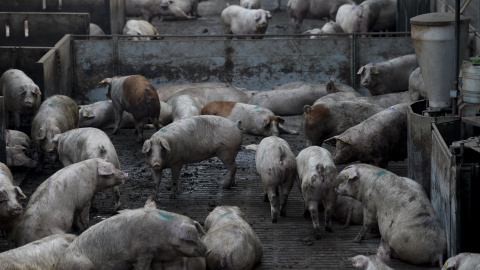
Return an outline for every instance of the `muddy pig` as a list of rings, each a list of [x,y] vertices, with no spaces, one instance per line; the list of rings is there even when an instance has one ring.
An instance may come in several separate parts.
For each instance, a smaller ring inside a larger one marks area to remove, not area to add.
[[[15,243],[17,247],[21,246],[49,235],[67,232],[71,229],[72,225],[76,227],[78,217],[84,228],[89,228],[89,213],[91,201],[94,194],[107,188],[119,185],[128,179],[128,174],[121,171],[117,170],[113,164],[103,159],[95,158],[83,161],[73,164],[58,171],[43,182],[35,191],[32,195],[26,207],[25,212],[18,224],[16,232]]]
[[[255,105],[229,101],[216,101],[209,103],[202,108],[201,113],[203,115],[216,115],[224,117],[236,123],[240,129],[249,134],[266,136],[277,136],[280,134],[287,134],[298,135],[297,131],[287,129],[282,125],[285,121],[284,118],[275,115],[268,109]]]
[[[83,232],[68,248],[63,258],[60,259],[57,270],[105,269],[107,265],[109,269],[150,269],[155,260],[164,261],[170,261],[182,257],[205,257],[207,249],[199,237],[199,234],[206,234],[199,223],[185,216],[174,213],[156,209],[147,206],[143,209],[127,210],[121,210],[119,214],[102,221]]]
[[[363,224],[363,206],[359,201],[347,196],[338,196],[334,207],[332,211],[332,214],[334,218],[345,223],[344,228],[350,227],[350,224],[361,225]]]
[[[418,68],[413,71],[409,77],[408,90],[413,101],[416,96],[417,100],[424,99],[428,99],[427,91],[424,85],[423,77],[421,71],[419,66]]]
[[[196,91],[203,91],[203,89],[217,89],[219,93],[226,92],[232,92],[236,93],[238,91],[243,91],[243,99],[238,102],[248,102],[251,96],[258,91],[250,91],[235,87],[230,84],[224,83],[214,83],[208,82],[206,83],[189,83],[185,84],[165,85],[156,88],[156,90],[160,100],[165,102],[177,93],[183,90],[189,89],[193,90],[198,88],[200,89]],[[192,94],[190,93],[182,93],[185,94]]]
[[[7,164],[7,166],[11,168],[16,167],[36,168],[37,166],[37,162],[32,159],[28,156],[30,153],[27,148],[24,147],[19,145],[14,145],[16,146],[6,146]]]
[[[312,106],[305,105],[302,120],[302,125],[306,140],[306,147],[313,145],[321,146],[324,140],[336,135],[340,134],[350,128],[360,123],[366,119],[385,109],[383,107],[368,103],[362,103],[351,101],[343,101],[345,102],[325,103],[319,103]]]
[[[397,104],[404,103],[410,103],[419,99],[419,95],[416,93],[411,94],[408,90],[403,92],[392,93],[374,96],[362,96],[361,94],[352,92],[339,92],[330,94],[320,98],[314,102],[314,105],[320,103],[332,102],[343,101],[352,101],[361,103],[365,103],[374,104],[379,106],[383,108],[387,108]]]
[[[177,121],[186,117],[200,115],[202,106],[196,97],[189,95],[178,95],[180,96],[175,96],[171,98],[167,103],[171,105],[172,113],[172,120],[173,122]]]
[[[213,270],[222,269],[253,269],[256,264],[260,261],[263,253],[263,249],[259,239],[249,224],[245,219],[245,214],[236,206],[218,206],[208,215],[205,221],[205,226],[207,230],[206,234],[202,239],[207,247],[211,252],[206,258],[208,268]]]
[[[272,17],[269,11],[261,9],[247,9],[243,7],[236,5],[230,5],[222,11],[221,16],[222,27],[225,34],[241,35],[256,34],[265,34],[268,26],[268,22]],[[257,38],[263,38],[261,37],[254,37]]]
[[[261,7],[261,1],[259,0],[240,0],[240,6],[241,6],[247,9],[260,9]]]
[[[246,103],[250,100],[251,97],[257,93],[257,91],[253,91],[243,90],[230,85],[222,87],[223,86],[216,86],[200,87],[184,89],[175,93],[169,100],[181,95],[188,95],[194,97],[200,105],[202,107],[211,102],[216,101],[230,101]]]
[[[75,102],[70,97],[62,95],[54,95],[45,100],[40,107],[32,122],[31,133],[31,137],[35,146],[38,156],[37,171],[41,171],[45,154],[47,157],[50,162],[56,161],[57,153],[55,145],[52,140],[55,135],[56,135],[74,128],[78,128],[79,116],[78,108]]]
[[[56,135],[53,140],[57,144],[57,148],[60,162],[65,167],[78,162],[93,158],[101,158],[113,164],[117,170],[122,170],[121,169],[117,154],[114,146],[107,134],[101,130],[94,128],[78,128]],[[112,193],[114,200],[114,208],[115,212],[120,209],[121,205],[120,198],[120,194],[118,186],[112,187]]]
[[[311,105],[319,98],[331,93],[340,92],[351,92],[355,91],[352,87],[339,83],[335,83],[332,79],[327,83],[309,83],[301,84],[298,88],[292,89],[287,89],[264,91],[255,94],[248,103],[264,107],[272,111],[276,115],[284,116],[291,115],[299,115],[303,113],[303,107],[306,105]]]
[[[364,209],[364,224],[355,241],[359,241],[364,238],[366,232],[373,223],[377,220],[382,240],[381,246],[385,245],[384,249],[394,257],[412,264],[437,264],[441,267],[447,246],[446,233],[426,193],[421,185],[414,181],[407,178],[398,176],[386,170],[367,164],[356,164],[347,167],[338,174],[337,180],[342,182],[335,191],[339,195],[352,197],[362,202]]]
[[[5,164],[0,163],[0,230],[5,232],[6,237],[8,242],[8,247],[13,248],[14,232],[15,223],[22,214],[23,210],[22,206],[19,200],[26,198],[19,186],[13,186],[13,177],[11,172]]]
[[[120,127],[120,123],[122,119],[123,112],[125,111],[132,114],[138,135],[137,142],[143,142],[143,130],[144,126],[148,120],[152,121],[156,129],[159,127],[158,119],[160,114],[160,103],[157,92],[151,83],[144,77],[140,75],[132,75],[130,76],[116,76],[112,78],[107,78],[101,81],[101,84],[108,84],[108,89],[106,93],[107,97],[112,100],[115,114],[115,127],[112,134],[117,134]]]
[[[319,220],[318,205],[322,202],[325,209],[325,231],[332,232],[331,217],[333,208],[335,204],[337,195],[333,189],[339,185],[336,179],[337,171],[333,159],[329,151],[323,148],[316,146],[311,146],[302,150],[296,157],[297,169],[297,174],[296,179],[304,201],[304,217],[310,215],[312,219],[314,230],[314,234],[317,240],[321,238]]]
[[[363,97],[360,93],[356,92],[337,92],[335,93],[328,94],[324,96],[323,96],[316,100],[313,104],[314,105],[321,103],[333,103],[341,101],[352,101],[365,103],[365,101],[361,100],[359,101],[360,98]]]
[[[76,237],[76,235],[70,234],[57,234],[55,235],[51,235],[18,248],[0,253],[0,260],[2,264],[2,269],[16,270],[31,269],[54,270],[59,260],[64,254],[68,246]]]
[[[335,20],[346,33],[360,33],[384,31],[395,31],[397,0],[367,0],[358,5],[344,5],[339,8]]]
[[[399,57],[382,62],[376,63],[369,63],[363,66],[358,70],[357,74],[361,76],[361,85],[369,90],[371,95],[377,95],[397,92],[408,91],[408,86],[409,78],[411,74],[418,66],[417,58],[415,54],[412,54]]]
[[[264,202],[270,201],[271,211],[272,223],[277,223],[278,215],[282,216],[286,216],[286,205],[289,194],[293,186],[294,180],[296,173],[296,163],[295,156],[290,148],[289,144],[283,139],[276,136],[263,138],[257,148],[255,158],[256,169],[261,178],[264,189]],[[281,196],[278,198],[278,193]]]
[[[321,34],[329,34],[342,33],[344,32],[341,26],[337,23],[333,21],[330,21],[323,25],[321,29],[317,28],[310,30],[308,30],[302,34],[314,34],[309,38],[311,39],[315,39],[324,38],[327,36],[318,36]]]
[[[334,156],[335,164],[346,164],[354,161],[369,162],[373,162],[378,166],[383,168],[387,167],[389,161],[397,161],[404,160],[407,156],[407,115],[409,104],[403,103],[388,108],[372,116],[359,124],[348,129],[342,133],[324,141],[332,145],[336,145]]]
[[[338,9],[344,4],[349,4],[353,5],[355,3],[350,0],[289,0],[287,4],[287,8],[289,16],[291,19],[293,28],[295,33],[300,33],[301,29],[301,25],[304,19],[319,19],[328,18],[331,20],[335,20]]]
[[[450,258],[446,261],[441,270],[453,269],[460,270],[478,270],[480,265],[480,254],[476,253],[472,253],[464,252]]]
[[[151,198],[156,201],[158,190],[162,176],[163,169],[170,168],[172,173],[172,178],[171,199],[177,196],[180,174],[183,164],[199,162],[214,156],[218,157],[227,168],[228,172],[223,184],[224,189],[231,188],[235,183],[235,176],[237,165],[235,159],[241,147],[242,141],[242,133],[233,122],[222,117],[209,115],[202,115],[182,119],[164,127],[152,135],[150,139],[145,141],[142,152],[146,154],[146,158],[147,164],[151,166],[155,188]]]
[[[19,129],[21,124],[20,119],[20,115],[34,115],[37,111],[41,103],[41,93],[39,88],[23,71],[16,69],[10,69],[5,71],[0,78],[0,96],[4,96],[4,103],[6,111],[13,113],[14,125],[15,129]],[[6,117],[6,126],[9,127],[8,117]]]
[[[15,130],[10,130],[6,129],[5,132],[5,136],[6,144],[9,146],[13,146],[18,145],[22,146],[26,148],[30,151],[31,140],[30,139],[28,135],[23,132]]]
[[[103,101],[99,101],[91,104],[78,106],[79,108],[79,127],[92,127],[102,129],[113,129],[115,126],[115,115],[112,100],[105,100]],[[124,112],[121,122],[120,127],[121,129],[128,128],[136,128],[133,121],[133,117],[129,112]]]
[[[123,29],[123,35],[127,35],[132,36],[130,39],[136,41],[140,40],[145,41],[156,39],[155,37],[136,37],[140,35],[153,36],[157,36],[160,34],[157,30],[153,25],[148,22],[144,20],[128,20],[125,25]]]

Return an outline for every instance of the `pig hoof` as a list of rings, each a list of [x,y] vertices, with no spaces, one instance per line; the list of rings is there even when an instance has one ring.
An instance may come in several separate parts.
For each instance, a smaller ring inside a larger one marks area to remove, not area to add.
[[[353,241],[355,243],[360,243],[362,239],[360,238],[354,238]]]
[[[330,227],[325,227],[325,231],[329,232],[333,232],[333,229]]]

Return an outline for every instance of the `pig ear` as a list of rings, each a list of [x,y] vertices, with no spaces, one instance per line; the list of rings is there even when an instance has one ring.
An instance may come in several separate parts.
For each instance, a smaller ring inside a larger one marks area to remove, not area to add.
[[[196,228],[198,233],[201,235],[205,235],[206,233],[200,223],[196,221],[194,221],[195,227]]]
[[[365,66],[363,66],[358,70],[357,75],[358,75],[362,74],[365,68]]]
[[[151,149],[151,142],[150,140],[146,140],[144,143],[142,150],[142,153],[148,153]]]
[[[9,130],[7,128],[5,131],[5,138],[6,144],[10,144],[9,143],[11,139],[11,135]]]
[[[46,132],[45,128],[40,128],[38,133],[37,135],[37,139],[39,140],[43,140],[45,138]]]
[[[343,143],[347,144],[351,144],[350,140],[348,138],[344,137],[342,137],[336,136],[337,141],[341,141]]]
[[[250,145],[244,145],[243,148],[247,150],[252,150],[256,151],[258,149],[258,145],[256,144],[252,144]]]
[[[357,255],[357,256],[350,258],[350,259],[354,266],[358,268],[367,269],[369,262],[369,258],[363,255]]]
[[[36,89],[32,89],[31,92],[34,94],[41,95],[41,90],[40,92],[39,88],[34,88]]]
[[[160,139],[160,142],[163,147],[168,151],[171,151],[170,147],[168,143],[165,139]]]
[[[145,202],[144,209],[157,209],[157,206],[155,201],[150,198]]]
[[[92,111],[88,109],[84,109],[82,113],[83,118],[84,117],[88,117],[91,118],[95,117],[95,115],[94,111]]]
[[[358,174],[356,168],[356,167],[351,166],[346,168],[341,172],[343,179],[347,180],[356,180],[354,179],[358,178]]]
[[[270,121],[267,119],[266,118],[263,122],[263,126],[266,127],[270,124]]]
[[[177,236],[181,239],[187,241],[192,241],[196,242],[198,238],[198,233],[196,227],[196,226],[186,223],[182,223],[179,228],[177,232]]]
[[[242,121],[240,120],[239,119],[236,123],[237,126],[240,130],[245,131],[245,129],[240,125],[242,125]]]
[[[455,269],[458,263],[458,258],[454,257],[453,257],[449,259],[445,262],[445,263],[442,269]]]
[[[19,199],[25,199],[27,198],[24,194],[20,188],[21,187],[16,186],[14,187]]]
[[[281,117],[278,117],[277,120],[278,123],[283,124],[285,123],[285,119]]]
[[[62,136],[61,134],[57,134],[53,137],[52,141],[54,142],[58,142]]]
[[[268,11],[266,11],[266,15],[267,19],[272,19],[272,16],[270,12]]]
[[[335,137],[332,137],[328,139],[327,138],[324,142],[330,145],[335,146],[336,144],[336,142],[338,138],[338,136],[333,136]]]
[[[99,84],[111,84],[112,80],[112,78],[107,78],[103,79],[100,83],[99,81]]]
[[[97,164],[97,170],[99,175],[109,175],[113,174],[114,171],[113,170],[114,166],[111,164],[107,162],[103,161],[98,161]]]
[[[4,187],[0,187],[0,202],[7,201],[8,199],[8,194],[5,188]]]
[[[60,134],[61,132],[59,128],[58,127],[54,127],[53,130],[53,134],[56,135]]]
[[[337,92],[336,90],[334,81],[332,79],[327,83],[326,87],[327,93],[332,93]]]
[[[256,12],[254,15],[255,22],[256,21],[258,21],[261,17],[261,16],[260,12]]]

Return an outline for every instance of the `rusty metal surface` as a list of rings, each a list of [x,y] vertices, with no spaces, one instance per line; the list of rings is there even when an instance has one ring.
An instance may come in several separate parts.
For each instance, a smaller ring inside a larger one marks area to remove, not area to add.
[[[7,69],[14,68],[19,69],[23,71],[35,82],[39,79],[34,68],[36,62],[42,58],[50,49],[52,47],[24,47],[4,46],[0,46],[0,74],[3,74]]]
[[[88,13],[63,13],[33,12],[0,12],[0,20],[2,23],[2,27],[0,27],[0,46],[24,46],[51,47],[67,34],[87,34],[89,30],[90,16]],[[9,26],[10,35],[6,38],[6,29],[5,25]],[[25,22],[28,21],[28,37],[25,29]]]

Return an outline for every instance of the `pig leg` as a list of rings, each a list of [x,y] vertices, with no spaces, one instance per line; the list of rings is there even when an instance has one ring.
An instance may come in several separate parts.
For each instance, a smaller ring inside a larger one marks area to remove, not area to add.
[[[266,192],[268,195],[271,207],[271,211],[272,223],[276,223],[278,218],[278,208],[279,208],[278,204],[277,187],[267,186],[265,188]]]
[[[280,216],[285,217],[286,215],[286,206],[289,194],[293,186],[293,180],[289,180],[291,181],[287,181],[281,185],[281,199]]]
[[[282,134],[298,135],[300,133],[294,130],[290,130],[286,128],[282,125],[277,126],[279,127],[279,133]]]
[[[309,200],[310,201],[305,201],[305,205],[308,207],[311,217],[314,229],[314,234],[316,239],[320,239],[321,237],[320,230],[321,232],[319,221],[318,207],[318,203],[317,201]]]
[[[180,173],[182,168],[182,164],[174,166],[171,167],[172,177],[172,185],[170,198],[174,200],[177,196],[178,191],[179,187],[179,183]]]
[[[357,243],[361,241],[365,238],[366,232],[369,231],[374,222],[376,222],[376,218],[375,215],[365,208],[363,209],[364,217],[364,221],[363,225],[356,238],[354,238],[353,242],[357,242]]]
[[[143,132],[144,120],[138,121],[134,119],[135,129],[137,130],[138,134],[138,136],[136,142],[139,143],[143,142]]]
[[[121,208],[120,195],[119,188],[120,187],[116,186],[111,189],[112,190],[112,194],[114,201],[114,212],[116,212]]]
[[[149,197],[154,201],[156,201],[157,197],[157,195],[161,180],[162,176],[162,170],[154,170],[152,167],[152,172],[154,183],[154,193]]]
[[[238,152],[238,151],[234,154],[231,149],[225,149],[217,152],[217,156],[227,168],[227,173],[223,186],[224,189],[229,189],[233,186],[235,185],[235,176],[237,165],[235,161],[236,156]]]
[[[329,232],[333,232],[331,219],[332,215],[332,210],[336,202],[337,196],[333,188],[327,190],[324,198],[323,203],[325,210],[325,231]]]
[[[89,213],[91,202],[90,200],[87,205],[85,207],[81,212],[81,213],[79,214],[80,222],[82,225],[84,230],[88,229],[89,227]]]
[[[115,125],[114,129],[112,133],[115,135],[117,134],[120,127],[121,120],[122,120],[123,111],[121,108],[117,110],[114,110],[115,116]]]

